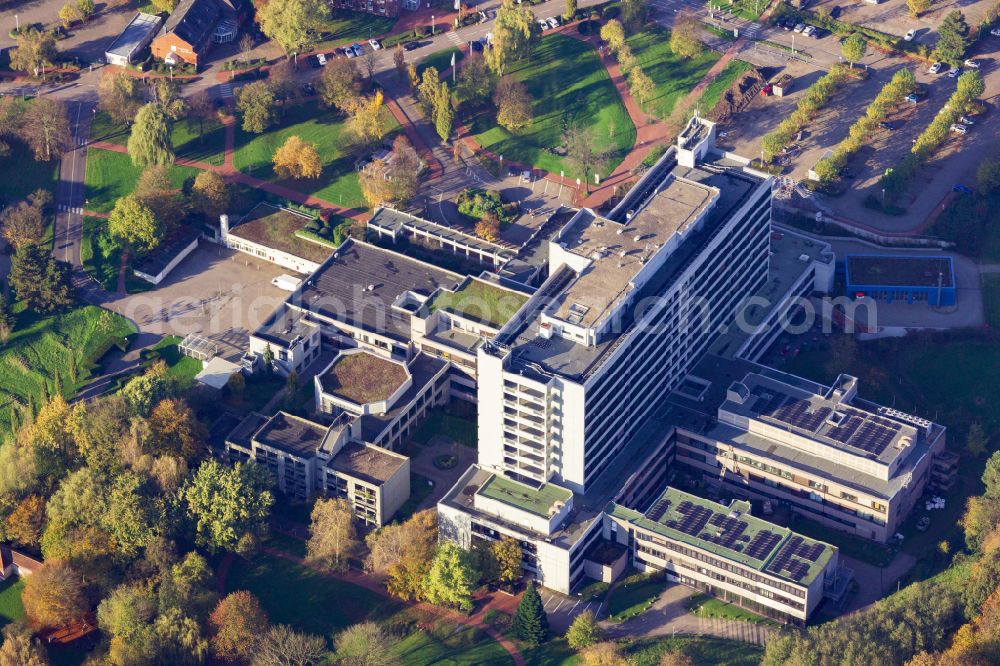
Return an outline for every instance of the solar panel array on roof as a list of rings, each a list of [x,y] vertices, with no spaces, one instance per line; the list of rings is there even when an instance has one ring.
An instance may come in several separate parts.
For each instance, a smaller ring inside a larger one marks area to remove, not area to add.
[[[781,540],[781,536],[767,530],[762,530],[755,535],[745,550],[745,554],[757,560],[764,560],[767,556]]]
[[[796,535],[791,537],[771,562],[767,565],[766,570],[772,574],[785,575],[796,581],[800,581],[808,574],[810,567],[809,563],[816,562],[824,550],[824,545],[817,543],[809,544],[800,536]]]
[[[702,535],[702,539],[722,546],[730,550],[741,551],[744,546],[743,542],[750,540],[744,534],[748,526],[747,522],[738,518],[716,513],[709,519],[709,525],[714,526],[717,530],[708,529],[707,533]]]
[[[677,513],[681,514],[681,521],[673,520],[668,521],[667,526],[693,537],[699,537],[714,512],[710,509],[702,506],[696,505],[689,501],[685,500],[676,509]]]
[[[671,503],[670,500],[661,497],[654,505],[647,514],[650,519],[656,521],[660,520],[669,508]]]
[[[834,411],[828,407],[821,407],[811,411],[811,404],[807,399],[788,401],[772,413],[771,417],[804,430],[815,432],[826,420]]]

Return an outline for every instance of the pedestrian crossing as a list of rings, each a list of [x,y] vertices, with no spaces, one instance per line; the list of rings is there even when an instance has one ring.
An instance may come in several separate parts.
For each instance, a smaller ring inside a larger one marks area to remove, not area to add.
[[[231,99],[234,97],[232,84],[229,83],[219,84],[220,97],[225,100]]]
[[[463,43],[463,39],[457,34],[457,31],[450,31],[446,33],[446,39],[453,44],[457,46],[461,45]]]
[[[752,40],[757,39],[758,36],[762,27],[761,25],[755,22],[751,22],[742,27],[742,32],[747,38]]]
[[[83,207],[77,207],[69,206],[65,204],[59,204],[58,207],[59,212],[63,212],[72,214],[76,214],[83,215]]]

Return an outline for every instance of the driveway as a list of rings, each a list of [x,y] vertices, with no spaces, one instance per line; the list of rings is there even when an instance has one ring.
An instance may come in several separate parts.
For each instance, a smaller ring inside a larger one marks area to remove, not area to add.
[[[599,619],[606,610],[603,598],[586,601],[573,595],[566,595],[543,588],[539,588],[539,590],[551,629],[558,635],[563,635],[577,615],[589,610]]]

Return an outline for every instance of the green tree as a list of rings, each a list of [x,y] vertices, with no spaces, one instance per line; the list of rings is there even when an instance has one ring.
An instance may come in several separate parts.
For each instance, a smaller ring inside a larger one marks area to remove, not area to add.
[[[677,15],[670,33],[670,48],[674,54],[684,58],[692,58],[702,52],[703,48],[698,36],[700,29],[700,23],[693,13],[686,10]]]
[[[327,6],[318,0],[271,0],[256,7],[256,19],[262,32],[281,46],[287,56],[302,52],[312,41],[328,13]]]
[[[589,187],[591,172],[601,162],[601,157],[594,147],[594,142],[591,132],[581,125],[571,125],[565,133],[564,142],[568,159],[576,168],[577,173],[583,180],[585,192],[589,193]]]
[[[568,645],[575,650],[579,651],[597,643],[602,640],[602,633],[596,621],[592,611],[587,610],[576,616],[567,631],[566,638]]]
[[[1000,158],[994,157],[986,157],[977,168],[976,176],[977,188],[980,194],[986,195],[1000,188]]]
[[[16,46],[10,53],[10,59],[9,63],[12,70],[28,72],[37,77],[44,68],[52,66],[57,57],[57,51],[54,37],[51,32],[32,29],[24,29],[16,36]]]
[[[341,632],[334,637],[335,656],[339,665],[346,666],[392,666],[399,662],[393,653],[397,640],[391,635],[374,622],[369,621],[351,626]]]
[[[38,639],[33,639],[32,633],[24,623],[11,623],[3,628],[3,642],[0,648],[0,666],[48,666],[49,662],[46,651]]]
[[[486,61],[495,73],[502,76],[509,65],[528,56],[539,37],[541,31],[534,14],[527,3],[518,4],[511,0],[503,0],[494,21],[492,47],[485,52]]]
[[[907,0],[906,4],[911,15],[915,18],[919,17],[923,13],[930,9],[933,0]]]
[[[472,608],[472,595],[479,577],[478,573],[473,565],[471,553],[451,542],[445,542],[438,546],[430,567],[425,584],[425,593],[427,601],[436,605],[454,607],[467,611]]]
[[[37,245],[31,245],[20,248],[14,255],[8,279],[19,300],[25,301],[30,309],[43,313],[49,313],[64,310],[73,303],[73,295],[70,270],[68,264],[58,261],[45,249]]]
[[[489,98],[494,86],[494,78],[491,71],[486,63],[484,56],[480,53],[473,51],[463,62],[458,74],[457,94],[460,101],[476,107],[486,102]]]
[[[607,21],[600,31],[600,38],[607,43],[608,47],[612,53],[617,53],[626,43],[624,29],[621,23],[616,19],[612,19]]]
[[[497,569],[497,581],[502,584],[511,584],[522,577],[522,549],[517,540],[503,535],[500,540],[493,542],[491,548]]]
[[[451,100],[451,93],[447,82],[442,81],[440,85],[438,101],[436,105],[435,116],[435,128],[439,136],[443,142],[447,142],[451,134],[454,117],[454,112]]]
[[[530,646],[536,646],[547,641],[549,631],[548,622],[542,602],[533,581],[529,581],[516,610],[512,626],[515,636]]]
[[[135,194],[130,194],[117,200],[113,209],[108,218],[108,233],[131,252],[142,255],[157,247],[163,240],[165,233],[163,226],[149,207],[139,200]]]
[[[962,12],[958,10],[951,10],[938,26],[938,39],[934,53],[937,58],[953,67],[957,67],[962,63],[969,44],[969,38],[970,28]]]
[[[985,496],[996,496],[1000,497],[1000,451],[996,451],[991,454],[986,463],[981,479],[985,486],[984,493]]]
[[[138,200],[150,209],[156,219],[165,226],[164,235],[167,229],[171,228],[184,216],[186,207],[184,198],[174,187],[169,175],[169,167],[162,165],[147,166],[141,173],[133,193]]]
[[[220,215],[227,211],[231,202],[231,194],[228,186],[224,180],[218,173],[211,171],[200,171],[195,179],[191,191],[191,202],[192,208],[213,223],[217,222]]]
[[[94,13],[96,8],[94,0],[76,0],[76,6],[83,21],[87,21]]]
[[[841,45],[841,53],[844,59],[847,60],[851,67],[857,62],[862,59],[867,51],[867,42],[861,34],[855,32],[848,36]]]
[[[58,15],[63,27],[68,30],[72,24],[78,21],[82,21],[82,17],[76,5],[74,4],[68,3],[59,9]]]
[[[166,365],[161,362],[152,366],[143,374],[133,378],[127,382],[120,392],[131,415],[144,418],[149,417],[155,407],[163,400],[176,396],[179,391],[177,381],[167,373]]]
[[[985,85],[981,76],[978,71],[970,70],[961,74],[958,78],[956,87],[956,91],[953,98],[957,106],[956,113],[961,113],[965,112],[968,105],[983,94],[985,90]]]
[[[141,107],[135,117],[135,121],[127,143],[128,152],[134,165],[138,167],[145,167],[153,165],[172,165],[175,157],[170,137],[170,129],[168,119],[162,107],[158,104],[150,103]]]
[[[98,84],[98,108],[107,114],[115,124],[131,123],[139,109],[143,105],[144,95],[140,79],[130,75],[125,71],[118,68],[104,70]]]
[[[154,509],[156,505],[146,487],[146,480],[135,473],[126,473],[114,479],[108,501],[108,510],[103,516],[102,524],[114,539],[118,551],[127,557],[134,557],[146,546],[156,533],[159,517]]]
[[[325,66],[319,80],[318,88],[320,96],[324,103],[345,113],[349,112],[358,99],[360,88],[359,76],[353,60],[345,58],[335,58]]]
[[[974,422],[970,426],[966,436],[965,446],[964,446],[966,453],[977,458],[984,454],[987,449],[988,440],[982,427],[978,422]]]
[[[273,87],[264,81],[257,81],[238,88],[236,95],[236,104],[243,117],[242,128],[248,132],[260,134],[279,120]]]
[[[213,553],[223,550],[235,550],[241,538],[247,534],[261,535],[265,530],[274,495],[270,491],[272,480],[268,472],[254,463],[246,464],[238,463],[232,467],[225,467],[213,459],[202,463],[182,493],[184,505],[195,528],[195,542]]]
[[[318,563],[333,569],[346,570],[350,554],[355,551],[360,543],[354,526],[354,515],[350,504],[344,499],[321,499],[317,500],[311,513],[310,536],[307,546],[307,561]]]
[[[0,345],[7,344],[16,324],[16,319],[10,309],[7,302],[7,298],[2,284],[0,284]]]
[[[625,27],[632,33],[638,31],[646,22],[648,14],[648,8],[643,0],[623,0],[621,4],[621,11],[622,21]]]
[[[248,591],[238,591],[229,594],[219,602],[209,617],[208,623],[210,628],[212,650],[216,657],[227,662],[249,661],[253,654],[253,647],[258,638],[266,633],[270,625],[267,615],[257,598]]]
[[[577,9],[577,0],[565,0],[565,9],[562,16],[564,22],[570,22],[574,20],[576,15]]]
[[[524,84],[508,76],[500,79],[496,87],[493,98],[494,103],[497,109],[497,123],[509,131],[516,132],[524,128],[530,124],[532,119],[532,100]]]

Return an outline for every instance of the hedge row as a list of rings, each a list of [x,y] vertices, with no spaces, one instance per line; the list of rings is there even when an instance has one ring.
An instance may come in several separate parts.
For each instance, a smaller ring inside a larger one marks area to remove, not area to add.
[[[904,68],[897,71],[868,106],[865,113],[849,128],[848,135],[834,149],[831,155],[822,159],[815,165],[814,170],[821,182],[828,182],[834,179],[852,156],[865,145],[867,145],[877,128],[879,122],[883,121],[892,109],[902,103],[906,97],[916,89],[916,81],[912,71]]]
[[[829,102],[833,95],[852,75],[848,66],[840,64],[832,66],[830,71],[814,83],[799,102],[795,110],[772,131],[763,137],[761,144],[764,154],[765,162],[769,162],[787,145],[791,142],[794,135],[806,126],[809,121]]]

